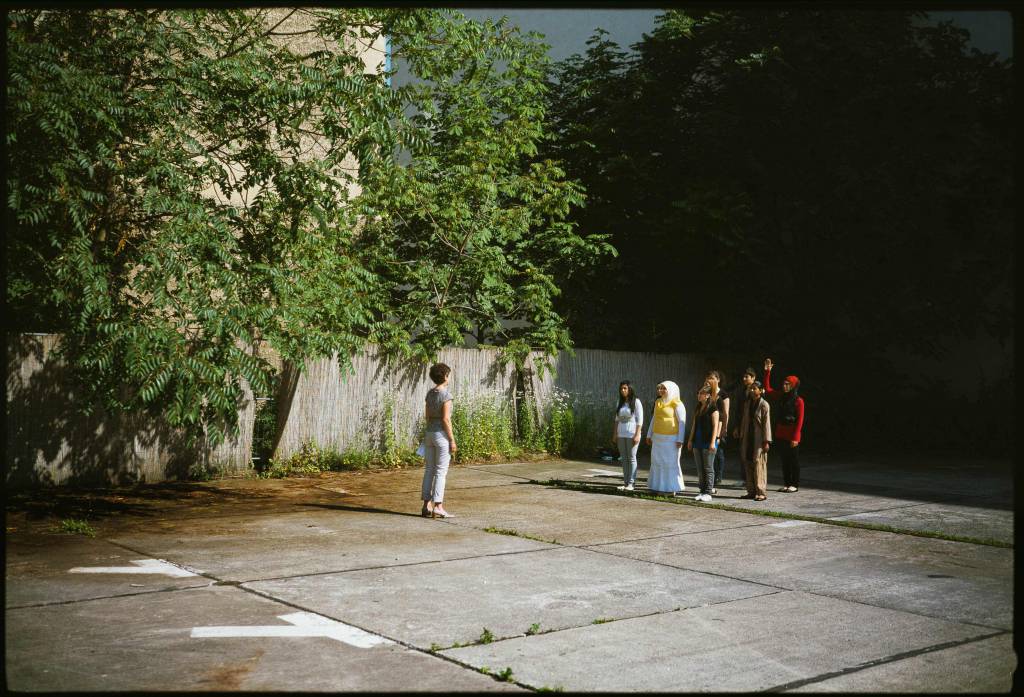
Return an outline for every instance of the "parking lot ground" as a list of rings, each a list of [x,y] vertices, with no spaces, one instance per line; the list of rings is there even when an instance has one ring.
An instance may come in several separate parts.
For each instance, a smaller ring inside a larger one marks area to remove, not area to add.
[[[325,474],[304,479],[268,480],[239,478],[105,490],[33,492],[7,497],[5,647],[7,687],[17,690],[466,691],[562,689],[568,691],[1010,692],[1017,665],[1013,628],[1014,515],[1010,463],[885,460],[805,458],[800,492],[780,494],[772,477],[767,502],[741,500],[742,483],[727,476],[710,506],[692,501],[692,469],[683,464],[689,490],[673,501],[645,498],[644,469],[634,496],[614,489],[621,482],[617,462],[560,460],[457,466],[450,473],[445,506],[457,516],[446,520],[419,517],[421,469]],[[96,537],[55,532],[65,517],[88,520]]]

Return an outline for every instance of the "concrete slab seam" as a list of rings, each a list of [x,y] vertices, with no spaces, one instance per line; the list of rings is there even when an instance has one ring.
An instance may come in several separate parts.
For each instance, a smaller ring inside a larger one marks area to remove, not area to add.
[[[347,625],[422,654],[443,660],[477,673],[486,674],[471,665],[429,649],[425,649],[398,638],[389,636],[380,632],[372,631],[358,625],[347,622],[343,623]],[[304,606],[281,599],[262,591],[240,584],[239,589],[273,602],[334,621],[339,622],[343,621],[320,612],[315,611]],[[536,689],[531,686],[515,681],[505,681],[529,689]],[[491,675],[492,678],[497,679],[495,676]]]
[[[883,605],[877,605],[853,598],[833,596],[823,593],[811,590],[800,590],[799,592],[832,600],[837,600],[872,608],[898,612],[934,620],[946,621],[951,623],[994,631],[998,634],[1005,633],[1012,631],[1004,628],[980,623],[963,620],[953,620],[937,615],[932,615],[908,609],[887,607]]]
[[[517,550],[442,559],[434,559],[397,564],[387,564],[372,566],[313,572],[276,577],[247,579],[243,581],[231,582],[236,584],[247,583],[276,581],[319,576],[378,570],[395,569],[433,564],[439,564],[453,562],[530,553],[555,551],[561,547],[562,545],[539,549]],[[230,583],[226,580],[221,583]],[[478,528],[468,528],[476,530]]]
[[[771,524],[759,522],[746,525],[741,525],[719,528],[712,528],[693,531],[689,531],[673,532],[645,537],[624,539],[607,542],[589,543],[578,545],[565,545],[582,549],[586,548],[653,540],[714,532],[740,530],[765,526]]]
[[[199,585],[138,591],[91,597],[67,600],[8,606],[4,610],[16,610],[63,606],[102,600],[130,597],[152,594],[177,592],[212,587],[219,584],[216,580],[203,585]]]
[[[610,496],[646,500],[674,505],[681,505],[789,520],[799,520],[835,526],[853,528],[892,534],[930,539],[939,539],[944,541],[1009,549],[1014,549],[1014,544],[997,540],[960,536],[929,530],[917,530],[909,528],[898,528],[894,526],[799,514],[792,514],[775,511],[762,511],[739,507],[728,504],[699,503],[680,497],[673,498],[661,497],[657,498],[641,493],[626,494],[598,489],[584,483],[576,484],[561,480],[530,480],[531,484],[563,490],[584,492]]]
[[[768,688],[763,691],[772,692],[782,692],[858,672],[866,669],[899,661],[934,652],[957,647],[1011,633],[1006,630],[1001,630],[991,634],[959,640],[955,640],[932,646],[899,653],[886,657],[869,661],[858,665],[779,685]]]
[[[795,591],[796,589],[744,578],[737,577],[711,571],[695,569],[669,564],[664,562],[641,559],[611,552],[602,550],[592,550],[580,547],[581,551],[593,551],[597,553],[631,561],[657,565],[667,568],[679,570],[741,582],[773,589],[777,592],[784,592]]]

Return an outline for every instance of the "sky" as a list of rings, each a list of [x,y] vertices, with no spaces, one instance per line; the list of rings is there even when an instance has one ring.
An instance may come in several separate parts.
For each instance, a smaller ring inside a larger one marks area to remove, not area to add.
[[[652,31],[654,19],[662,11],[651,9],[516,9],[504,8],[478,9],[460,8],[461,12],[470,18],[479,20],[506,16],[523,31],[537,31],[545,36],[545,42],[551,45],[549,54],[554,61],[562,60],[575,53],[585,53],[586,41],[598,26],[608,31],[612,39],[624,49],[641,40],[643,33]],[[935,21],[952,20],[971,32],[971,40],[969,45],[985,52],[998,52],[1001,58],[1012,57],[1012,17],[1008,11],[932,12],[930,17]],[[399,84],[405,82],[401,73],[395,78]]]

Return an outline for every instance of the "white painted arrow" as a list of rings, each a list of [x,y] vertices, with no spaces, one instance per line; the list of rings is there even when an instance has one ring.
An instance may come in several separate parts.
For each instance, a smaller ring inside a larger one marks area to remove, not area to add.
[[[191,638],[274,637],[327,637],[360,648],[370,648],[376,645],[392,644],[392,641],[357,628],[313,613],[299,612],[278,617],[292,625],[254,626],[218,626],[194,627],[191,632]]]
[[[621,472],[616,472],[600,469],[588,469],[589,472],[592,472],[596,474],[585,474],[581,476],[587,477],[608,476],[621,476]]]
[[[126,574],[160,574],[175,577],[185,577],[198,575],[160,559],[144,559],[142,560],[131,560],[131,564],[136,566],[116,567],[77,567],[69,569],[69,573],[103,573]]]

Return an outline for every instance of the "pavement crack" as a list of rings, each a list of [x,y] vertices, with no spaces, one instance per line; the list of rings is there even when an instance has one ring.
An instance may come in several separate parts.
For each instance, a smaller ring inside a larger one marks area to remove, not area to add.
[[[797,680],[767,688],[765,692],[781,692],[791,690],[862,671],[870,668],[895,662],[922,655],[969,644],[1010,633],[1006,629],[991,634],[965,639],[951,641],[923,648],[903,652],[839,670],[821,674],[813,677]]]
[[[176,587],[172,587],[115,594],[85,598],[9,606],[5,608],[6,611],[57,606],[63,606],[96,601],[162,593],[169,593],[208,588],[218,584],[211,582],[207,584]]]

